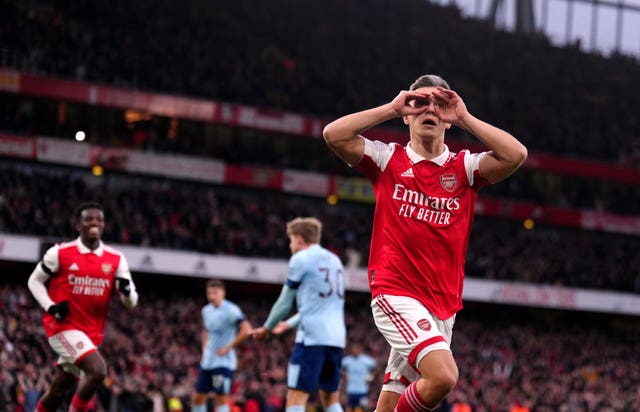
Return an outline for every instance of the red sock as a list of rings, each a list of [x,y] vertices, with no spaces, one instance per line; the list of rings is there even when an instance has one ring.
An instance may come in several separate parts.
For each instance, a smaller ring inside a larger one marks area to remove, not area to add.
[[[73,399],[72,397],[71,405],[69,409],[69,412],[86,412],[89,405],[90,400],[84,400],[80,398],[77,394],[74,394]]]
[[[42,404],[39,400],[36,406],[35,412],[51,412],[45,408]]]
[[[407,387],[401,396],[393,412],[424,412],[431,411],[434,409],[429,407],[421,397],[418,392],[417,387],[417,381]]]

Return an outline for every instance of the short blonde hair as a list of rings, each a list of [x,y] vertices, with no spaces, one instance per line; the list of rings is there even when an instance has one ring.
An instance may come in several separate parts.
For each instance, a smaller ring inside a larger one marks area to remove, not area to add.
[[[287,223],[287,236],[301,236],[307,244],[320,243],[322,231],[322,224],[319,219],[312,217],[298,217]]]

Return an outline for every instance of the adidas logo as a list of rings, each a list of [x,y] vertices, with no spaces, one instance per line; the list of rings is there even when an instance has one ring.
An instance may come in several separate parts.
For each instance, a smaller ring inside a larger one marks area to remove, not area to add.
[[[73,263],[69,266],[69,270],[72,271],[78,271],[79,269],[78,265],[75,262]]]
[[[410,168],[408,169],[399,176],[403,177],[407,177],[414,178],[414,174],[412,168]]]

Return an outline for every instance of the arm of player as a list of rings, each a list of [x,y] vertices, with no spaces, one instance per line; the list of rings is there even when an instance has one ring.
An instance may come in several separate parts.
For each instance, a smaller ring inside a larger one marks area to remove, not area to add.
[[[234,339],[227,345],[218,349],[217,354],[222,357],[232,349],[236,347],[246,340],[247,338],[251,336],[252,329],[251,325],[247,320],[243,319],[238,326],[238,331]]]
[[[139,297],[129,269],[129,265],[124,255],[122,255],[115,275],[116,287],[120,295],[120,299],[124,306],[130,309],[137,305]]]
[[[46,281],[50,278],[49,274],[44,271],[46,267],[43,262],[39,262],[28,279],[28,287],[35,299],[43,308],[46,312],[55,302],[50,297],[47,289],[45,285]]]
[[[36,300],[44,308],[46,312],[53,316],[57,321],[63,321],[67,316],[69,312],[69,302],[67,301],[54,302],[49,295],[46,285],[47,281],[53,273],[45,263],[45,259],[43,259],[36,267],[28,279],[28,287]]]
[[[283,321],[278,322],[277,324],[271,331],[274,335],[278,335],[295,328],[300,324],[301,319],[301,315],[297,312],[296,314],[287,319]]]
[[[300,324],[301,320],[301,314],[299,313],[297,313],[295,314],[285,321],[291,329],[295,328]]]
[[[47,312],[55,303],[48,294],[46,283],[52,275],[53,276],[58,269],[58,249],[56,244],[46,251],[41,261],[37,264],[28,280],[28,287],[34,297],[43,308]]]
[[[262,327],[251,330],[251,335],[255,338],[260,340],[266,338],[268,334],[272,331],[279,321],[280,321],[290,312],[296,297],[296,289],[292,289],[288,285],[284,285],[278,298],[274,304],[267,319]]]
[[[343,160],[348,164],[352,166],[356,165],[360,160],[364,153],[364,142],[360,134],[366,130],[379,124],[395,118],[413,114],[420,114],[425,108],[414,108],[409,104],[413,99],[426,97],[423,93],[412,91],[401,91],[391,102],[377,107],[344,116],[326,125],[323,131],[323,137],[331,149]]]
[[[488,147],[491,151],[480,159],[478,171],[481,176],[493,184],[509,176],[522,165],[528,156],[528,152],[525,146],[509,133],[479,119],[470,114],[461,98],[453,91],[439,87],[434,94],[440,100],[447,104],[445,109],[436,108],[436,113],[441,120],[451,123],[467,131],[472,134]]]
[[[37,265],[28,280],[28,287],[36,300],[44,309],[58,321],[63,321],[69,313],[69,301],[54,302],[49,295],[46,283],[52,275],[53,277],[58,269],[59,260],[58,255],[58,246],[54,245],[46,251],[41,261]]]
[[[241,321],[239,325],[238,332],[234,339],[231,343],[231,347],[234,348],[246,340],[250,335],[252,327],[247,319]]]
[[[284,284],[281,293],[271,310],[269,315],[263,326],[270,331],[275,327],[277,323],[281,320],[291,311],[296,295],[296,290]]]

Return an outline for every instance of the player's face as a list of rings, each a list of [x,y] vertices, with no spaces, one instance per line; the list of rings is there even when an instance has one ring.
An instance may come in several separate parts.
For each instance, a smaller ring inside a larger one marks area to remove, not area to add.
[[[104,230],[104,217],[103,212],[98,209],[86,209],[81,212],[80,219],[76,227],[82,239],[89,242],[96,241],[100,239]]]
[[[304,242],[301,236],[297,235],[289,235],[290,243],[290,248],[292,256],[294,254],[303,248],[304,244]]]
[[[361,346],[357,344],[353,344],[351,347],[351,349],[352,353],[356,356],[362,353],[362,348]]]
[[[218,287],[208,287],[206,291],[208,300],[211,303],[216,307],[219,307],[225,297],[225,289]]]
[[[420,137],[429,137],[431,138],[443,136],[446,129],[448,129],[451,125],[440,120],[436,113],[436,109],[443,110],[447,107],[444,103],[435,98],[433,92],[437,90],[435,87],[422,87],[415,90],[425,94],[425,98],[412,100],[409,104],[413,107],[424,109],[421,113],[417,115],[404,116],[404,121],[409,127],[412,133]]]

